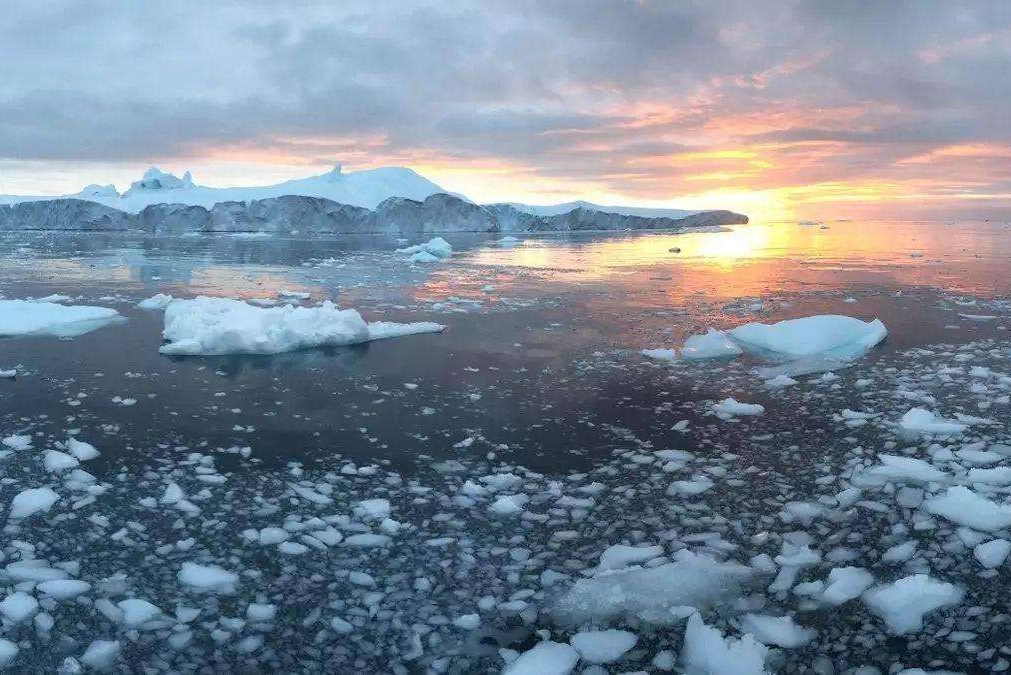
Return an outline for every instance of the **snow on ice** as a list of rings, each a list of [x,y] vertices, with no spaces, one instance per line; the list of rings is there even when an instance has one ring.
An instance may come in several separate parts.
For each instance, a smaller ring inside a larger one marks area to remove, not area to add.
[[[355,309],[340,310],[328,300],[316,308],[287,306],[268,308],[255,307],[242,301],[220,298],[199,297],[192,300],[173,300],[165,310],[163,337],[168,342],[159,349],[165,355],[271,354],[323,346],[339,346],[420,333],[441,332],[444,325],[428,322],[408,323],[366,322]]]
[[[0,300],[0,336],[47,335],[61,337],[72,337],[86,333],[106,325],[118,319],[120,315],[115,309],[101,307],[78,305],[72,306],[53,303],[18,300]]]

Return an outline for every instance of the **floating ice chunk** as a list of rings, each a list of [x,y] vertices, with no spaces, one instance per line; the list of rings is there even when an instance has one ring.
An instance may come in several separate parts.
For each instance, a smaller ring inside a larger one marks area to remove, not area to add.
[[[29,435],[11,435],[0,440],[0,445],[2,445],[16,451],[21,451],[26,450],[32,447],[32,437]]]
[[[893,546],[887,549],[881,556],[881,560],[885,562],[905,562],[912,558],[917,548],[917,543],[913,539]]]
[[[529,499],[526,495],[520,494],[504,495],[498,497],[487,509],[491,512],[500,515],[513,515],[523,511],[523,506]]]
[[[184,562],[177,575],[178,580],[183,584],[199,592],[223,594],[231,594],[235,592],[239,579],[238,575],[215,565],[206,565],[190,562]]]
[[[391,512],[390,502],[387,499],[379,498],[360,501],[354,507],[355,514],[360,518],[368,520],[382,520],[388,517]]]
[[[741,629],[755,637],[760,643],[787,648],[795,648],[805,645],[815,637],[816,631],[798,626],[790,616],[782,616],[778,617],[767,615],[745,614],[741,623]]]
[[[46,581],[38,584],[37,589],[44,594],[57,600],[65,600],[72,599],[90,590],[92,585],[87,582],[79,580],[65,579],[67,580],[56,580]]]
[[[684,480],[674,481],[670,486],[667,491],[670,496],[679,495],[692,496],[704,493],[713,487],[715,484],[712,480],[705,476],[700,476],[693,480]]]
[[[768,648],[756,641],[752,635],[746,634],[739,639],[726,638],[716,629],[705,625],[700,616],[696,613],[689,618],[685,633],[682,660],[687,672],[699,675],[765,675],[764,661],[768,652]]]
[[[137,305],[138,308],[148,310],[161,310],[166,308],[173,299],[173,295],[163,294],[160,293],[141,301]]]
[[[816,518],[820,517],[825,511],[824,507],[816,503],[810,502],[789,502],[783,506],[780,515],[780,519],[785,523],[798,523],[805,527],[810,526]]]
[[[389,536],[380,534],[366,533],[351,535],[344,539],[344,545],[363,548],[370,548],[386,546],[390,544],[392,540]]]
[[[969,448],[958,450],[954,452],[955,456],[962,462],[973,465],[987,465],[996,463],[1002,459],[1002,455],[994,452]]]
[[[797,384],[797,380],[783,373],[781,373],[771,378],[764,381],[765,385],[770,388],[780,388]]]
[[[384,322],[367,323],[354,309],[339,310],[329,300],[314,308],[288,306],[269,308],[259,308],[240,301],[221,298],[198,297],[192,300],[173,300],[165,310],[163,337],[169,342],[160,348],[160,353],[173,355],[272,354],[316,347],[349,345],[380,339],[419,333],[441,332],[445,327],[440,324],[425,322],[403,324]]]
[[[14,379],[17,375],[17,369],[4,369],[0,368],[0,379]]]
[[[980,469],[976,468],[968,470],[967,479],[970,483],[976,483],[994,485],[1007,485],[1011,484],[1011,467],[997,467],[989,469]]]
[[[887,329],[879,319],[868,322],[842,315],[818,315],[782,321],[773,324],[751,323],[733,329],[728,333],[735,341],[746,349],[786,359],[794,359],[816,356],[839,359],[846,361],[853,360],[863,355],[887,336]]]
[[[2,601],[0,601],[0,612],[7,621],[17,624],[29,619],[36,614],[39,608],[39,602],[31,595],[22,591],[17,591],[10,594]]]
[[[309,550],[308,546],[297,542],[289,541],[281,543],[278,547],[278,551],[283,554],[288,555],[301,555],[308,552]]]
[[[877,587],[866,592],[863,596],[863,600],[870,610],[883,620],[891,632],[900,635],[922,630],[923,616],[938,609],[959,604],[963,596],[962,590],[952,584],[938,581],[925,574],[917,574],[900,579],[890,584]]]
[[[657,348],[655,349],[642,349],[641,354],[645,357],[662,361],[673,362],[677,360],[677,355],[676,351],[672,349]]]
[[[311,293],[290,290],[282,288],[278,290],[278,295],[283,298],[298,300],[305,300],[311,298]]]
[[[984,568],[991,569],[1001,566],[1011,552],[1011,542],[1005,539],[997,539],[977,545],[973,551],[974,557]]]
[[[900,427],[907,432],[925,434],[936,434],[943,435],[960,434],[968,428],[967,424],[941,418],[932,412],[920,407],[914,407],[904,414],[899,423]]]
[[[19,648],[18,645],[4,638],[0,638],[0,668],[5,668],[13,663],[19,652]]]
[[[480,615],[476,614],[465,614],[453,619],[453,625],[464,630],[473,630],[479,627],[481,623]]]
[[[1011,526],[1011,506],[994,502],[963,486],[953,486],[948,488],[943,496],[931,498],[925,502],[925,507],[928,512],[942,517],[952,522],[980,531],[991,532]]]
[[[98,457],[100,453],[95,447],[89,443],[72,438],[69,438],[65,445],[68,452],[80,461],[87,461]]]
[[[162,613],[161,609],[148,601],[138,598],[131,598],[118,602],[117,605],[122,612],[122,620],[126,627],[131,628],[136,628],[161,615]]]
[[[608,547],[600,556],[597,572],[619,569],[650,560],[663,554],[663,546],[630,546],[618,544]]]
[[[570,643],[576,650],[582,660],[595,664],[611,663],[619,660],[622,656],[637,644],[637,636],[633,633],[621,630],[612,629],[608,630],[579,632],[571,637]]]
[[[568,675],[575,667],[579,658],[577,651],[570,645],[548,641],[543,641],[531,649],[523,653],[503,670],[503,675]]]
[[[672,623],[683,619],[685,614],[673,610],[686,606],[703,609],[726,597],[736,595],[744,582],[751,578],[753,570],[737,563],[718,561],[711,557],[683,550],[675,554],[673,562],[648,568],[635,567],[598,573],[590,578],[578,580],[567,593],[560,598],[552,611],[560,620],[571,623],[600,622],[618,616],[631,615],[652,623]]]
[[[408,260],[412,263],[417,263],[426,264],[439,262],[441,258],[423,250],[415,252]]]
[[[246,617],[251,622],[268,622],[273,621],[276,615],[277,611],[276,605],[271,604],[251,603],[247,606]]]
[[[725,332],[713,329],[709,329],[707,333],[699,335],[693,335],[686,339],[681,350],[683,358],[690,360],[698,360],[714,358],[732,358],[743,354],[741,348],[730,339]]]
[[[720,417],[749,416],[754,416],[761,415],[765,410],[764,406],[757,404],[742,403],[731,397],[714,404],[713,409]]]
[[[69,306],[44,302],[33,302],[21,300],[0,300],[0,336],[47,335],[62,337],[70,337],[80,335],[101,327],[119,318],[119,313],[114,309],[90,306]]]
[[[331,504],[333,499],[315,490],[293,483],[289,485],[295,493],[300,497],[315,504],[327,505]]]
[[[829,574],[827,584],[824,588],[821,599],[835,607],[859,596],[874,583],[874,576],[865,569],[857,567],[843,567],[832,569]]]
[[[24,489],[12,499],[9,514],[9,518],[16,520],[23,519],[40,512],[47,512],[59,499],[59,495],[49,487]]]
[[[110,670],[115,664],[119,657],[121,646],[119,641],[94,640],[88,647],[80,659],[81,663],[98,671],[103,671]]]
[[[441,237],[435,237],[427,242],[395,250],[399,253],[418,255],[423,253],[436,260],[450,257],[452,254],[452,247],[446,240]],[[432,262],[432,260],[416,260],[412,258],[412,262]]]
[[[879,477],[889,481],[937,482],[944,479],[947,474],[924,460],[915,458],[883,454],[879,454],[880,465],[874,466],[867,471],[868,475]]]
[[[27,581],[38,582],[68,578],[65,570],[48,566],[47,562],[36,559],[16,561],[8,564],[5,569],[7,576],[15,582]]]
[[[66,471],[75,468],[79,465],[78,459],[68,454],[54,450],[47,450],[44,456],[44,467],[49,472],[57,472]]]

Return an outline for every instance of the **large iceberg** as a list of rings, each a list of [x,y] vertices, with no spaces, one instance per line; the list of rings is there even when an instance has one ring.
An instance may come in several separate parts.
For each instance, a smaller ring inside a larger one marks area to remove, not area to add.
[[[163,336],[167,342],[159,350],[165,355],[271,354],[324,346],[340,346],[412,334],[439,332],[444,329],[444,325],[428,322],[408,323],[366,322],[355,309],[339,310],[331,301],[314,308],[287,306],[267,308],[256,307],[239,300],[201,297],[190,300],[174,300],[165,309]]]
[[[788,360],[816,356],[848,361],[860,357],[887,337],[887,329],[879,319],[867,322],[852,317],[839,315],[818,315],[782,321],[773,324],[751,323],[732,329],[729,333],[744,349]]]
[[[817,315],[781,321],[773,324],[749,323],[726,332],[710,329],[707,334],[690,336],[681,348],[684,358],[696,359],[730,357],[747,352],[781,365],[759,369],[759,375],[764,379],[785,375],[805,374],[838,368],[864,355],[887,336],[887,329],[879,319],[867,322],[852,317],[839,315]]]
[[[37,302],[21,300],[0,300],[0,336],[49,335],[60,337],[71,337],[89,332],[118,319],[120,315],[115,309],[92,306],[73,306],[47,302]]]

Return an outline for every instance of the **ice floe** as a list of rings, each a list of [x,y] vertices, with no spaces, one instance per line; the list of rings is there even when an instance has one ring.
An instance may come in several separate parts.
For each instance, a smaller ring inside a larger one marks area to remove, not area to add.
[[[355,309],[340,310],[328,300],[316,308],[286,306],[270,308],[255,307],[242,301],[220,298],[199,297],[192,300],[174,300],[165,309],[163,337],[168,342],[159,349],[165,355],[271,354],[323,346],[339,346],[420,333],[441,332],[444,325],[429,322],[406,323],[366,322]]]
[[[47,335],[61,337],[71,337],[90,332],[117,320],[121,317],[116,310],[110,308],[80,305],[66,305],[47,302],[40,302],[20,300],[0,300],[0,336]]]

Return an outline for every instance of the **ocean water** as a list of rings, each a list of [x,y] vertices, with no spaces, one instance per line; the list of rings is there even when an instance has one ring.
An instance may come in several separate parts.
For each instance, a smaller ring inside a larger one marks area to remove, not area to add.
[[[789,616],[818,633],[805,646],[772,650],[767,668],[798,673],[816,658],[840,672],[863,665],[986,670],[1001,663],[1005,610],[993,582],[1006,573],[984,569],[973,557],[974,538],[922,506],[977,467],[998,468],[1010,460],[1003,454],[971,461],[937,451],[984,450],[1007,439],[1011,236],[1003,223],[829,222],[823,227],[764,222],[699,234],[625,233],[501,237],[447,234],[455,255],[443,263],[410,266],[394,249],[406,243],[385,238],[281,239],[237,235],[160,238],[118,234],[22,233],[0,235],[0,297],[19,299],[64,294],[74,303],[116,308],[126,320],[71,339],[36,336],[0,339],[0,369],[16,368],[18,377],[0,380],[0,436],[29,435],[32,445],[3,459],[2,507],[23,488],[51,487],[61,498],[47,511],[7,523],[4,560],[36,559],[92,584],[78,599],[55,602],[28,585],[54,623],[11,622],[4,635],[21,645],[17,667],[49,669],[82,654],[94,639],[119,641],[115,669],[152,671],[497,672],[511,650],[529,649],[543,630],[562,643],[581,627],[618,628],[638,634],[638,645],[610,666],[615,673],[647,668],[658,651],[682,652],[683,619],[598,606],[575,626],[557,611],[578,579],[592,575],[601,553],[611,545],[661,545],[667,557],[683,550],[738,564],[808,546],[821,560],[798,570],[798,582],[824,580],[833,567],[862,566],[882,585],[917,572],[957,585],[966,597],[925,615],[923,628],[899,636],[858,597],[838,607],[789,591],[773,591],[757,571],[729,597],[706,600],[702,617],[729,636],[739,636],[746,612]],[[276,298],[282,288],[358,309],[367,320],[440,322],[444,333],[267,356],[166,357],[159,354],[163,313],[135,307],[151,295]],[[641,357],[641,349],[678,347],[690,334],[813,314],[842,314],[885,322],[889,337],[864,357],[832,375],[813,374],[784,389],[770,389],[755,373],[759,358],[667,364]],[[953,439],[911,435],[897,423],[911,407],[984,418]],[[933,485],[907,477],[879,484],[865,477],[881,452],[924,460],[947,474]],[[71,436],[89,442],[102,454],[81,464],[91,479],[45,469],[43,455]],[[234,593],[197,591],[177,577],[186,562],[214,565],[239,575]],[[765,406],[762,416],[726,420],[712,414],[712,403],[729,397]],[[110,608],[132,596],[150,601],[161,612],[134,626]],[[881,561],[882,551],[912,538],[919,553],[898,563]],[[277,606],[269,621],[245,620],[249,602]],[[287,530],[288,547],[248,532],[272,526]],[[789,516],[793,501],[815,505],[811,522]],[[849,505],[835,495],[855,485],[863,500]],[[454,618],[479,614],[479,628],[454,626]],[[348,546],[355,534],[378,535],[377,541]],[[979,488],[1002,505],[1004,487]],[[387,500],[375,516],[362,500]],[[867,414],[857,425],[844,409]]]

